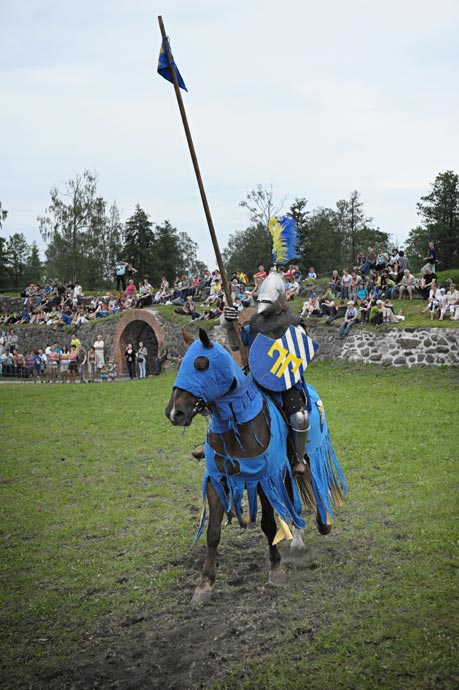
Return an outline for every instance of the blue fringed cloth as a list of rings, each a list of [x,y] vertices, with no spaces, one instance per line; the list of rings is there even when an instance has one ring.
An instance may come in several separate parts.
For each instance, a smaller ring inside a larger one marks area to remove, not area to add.
[[[265,452],[254,458],[238,458],[224,457],[225,470],[229,465],[239,464],[240,472],[232,475],[219,471],[215,461],[215,453],[208,443],[205,444],[206,472],[203,481],[203,508],[200,525],[194,541],[200,537],[203,531],[206,519],[206,497],[207,481],[211,482],[225,509],[229,523],[236,516],[241,526],[246,527],[248,521],[242,509],[242,499],[245,491],[248,499],[248,515],[250,522],[255,522],[257,514],[257,487],[260,485],[277,514],[281,525],[276,540],[291,536],[287,521],[291,521],[299,528],[305,527],[305,520],[301,517],[302,503],[293,480],[293,502],[289,497],[285,484],[287,474],[291,475],[291,470],[287,455],[287,429],[285,422],[277,408],[271,400],[267,400],[271,440]]]

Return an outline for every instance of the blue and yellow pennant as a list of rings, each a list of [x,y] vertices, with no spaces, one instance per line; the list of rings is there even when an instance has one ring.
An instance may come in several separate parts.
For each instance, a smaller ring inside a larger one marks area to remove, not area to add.
[[[188,91],[173,58],[172,53],[170,49],[170,42],[168,36],[165,40],[164,38],[162,44],[160,51],[157,70],[159,74],[172,83],[173,83],[173,79],[172,74],[167,56],[167,49],[168,49],[173,62],[174,69],[177,77],[178,84],[183,90]]]

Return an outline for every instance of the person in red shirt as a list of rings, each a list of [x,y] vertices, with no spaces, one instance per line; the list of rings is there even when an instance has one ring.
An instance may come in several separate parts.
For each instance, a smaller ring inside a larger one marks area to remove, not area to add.
[[[267,276],[266,272],[263,266],[261,264],[258,268],[258,272],[253,275],[253,276],[255,287],[259,286]]]

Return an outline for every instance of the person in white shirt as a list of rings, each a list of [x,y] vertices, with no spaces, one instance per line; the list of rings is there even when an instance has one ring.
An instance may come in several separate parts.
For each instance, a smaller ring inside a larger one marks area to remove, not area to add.
[[[459,307],[459,292],[456,288],[455,284],[451,281],[449,289],[446,293],[440,309],[440,316],[439,320],[444,320],[445,315],[448,311],[452,318],[456,311]]]

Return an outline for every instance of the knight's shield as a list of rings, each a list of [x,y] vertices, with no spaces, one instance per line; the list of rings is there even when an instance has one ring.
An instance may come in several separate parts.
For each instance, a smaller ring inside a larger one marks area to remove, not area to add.
[[[268,390],[279,392],[293,387],[302,377],[306,368],[318,349],[318,344],[307,335],[302,328],[290,326],[283,336],[275,340],[261,334],[257,335],[249,353],[249,364],[252,375],[259,384]]]

